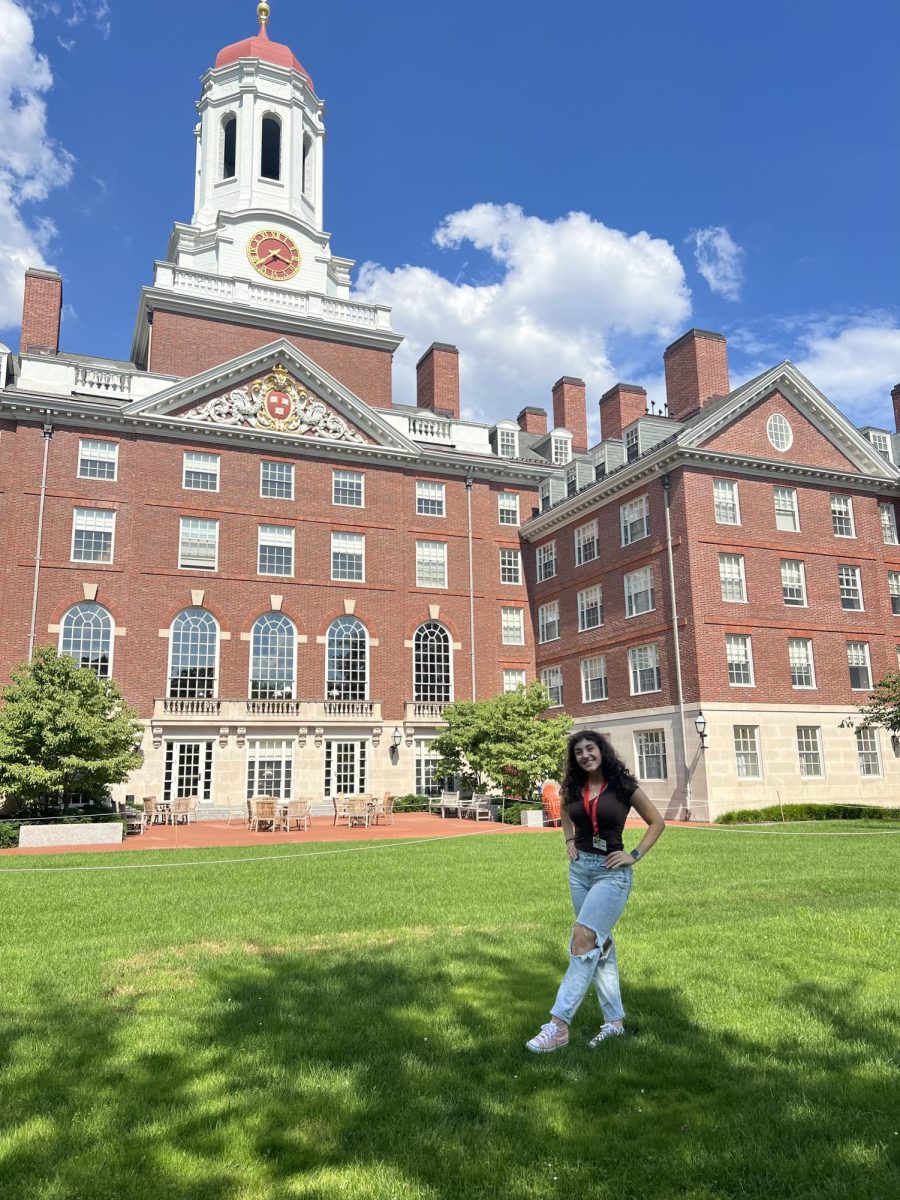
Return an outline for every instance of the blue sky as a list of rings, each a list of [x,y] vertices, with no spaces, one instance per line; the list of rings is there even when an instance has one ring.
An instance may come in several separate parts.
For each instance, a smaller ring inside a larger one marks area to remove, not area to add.
[[[410,0],[336,0],[322,5],[272,0],[271,36],[292,46],[327,103],[326,218],[335,254],[356,258],[360,292],[394,305],[394,325],[408,337],[394,365],[397,399],[410,399],[415,359],[433,339],[460,345],[464,410],[477,418],[513,417],[524,404],[548,404],[551,384],[563,373],[587,378],[591,403],[618,378],[642,382],[661,399],[661,350],[691,324],[728,335],[733,384],[788,356],[854,420],[892,427],[889,391],[900,378],[900,299],[898,295],[900,159],[896,70],[900,8],[883,0],[759,2],[741,6],[693,0],[679,6],[654,0],[624,5],[584,0],[458,0],[453,5]],[[0,324],[0,337],[15,344],[24,265],[53,265],[65,278],[64,350],[127,357],[139,289],[163,254],[172,221],[191,219],[194,106],[201,76],[220,47],[256,31],[253,1],[0,0]]]

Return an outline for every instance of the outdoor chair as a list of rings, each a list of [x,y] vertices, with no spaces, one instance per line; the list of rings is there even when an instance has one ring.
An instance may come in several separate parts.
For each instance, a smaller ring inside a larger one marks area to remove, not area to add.
[[[283,811],[283,824],[286,831],[290,830],[292,821],[296,823],[298,828],[305,830],[309,829],[311,801],[307,799],[295,799],[287,802]]]
[[[348,816],[347,797],[340,794],[332,797],[332,801],[334,809],[334,817],[333,824],[336,825],[341,818]]]
[[[349,826],[361,823],[367,828],[369,824],[372,810],[369,797],[365,795],[347,797],[347,813]]]
[[[481,821],[489,821],[492,819],[491,810],[491,799],[487,794],[472,794],[465,816],[471,815],[476,822]]]
[[[156,796],[145,796],[143,799],[144,811],[147,824],[161,823],[166,824],[170,822],[171,818],[171,810],[167,807],[163,808],[159,806],[158,801]]]
[[[441,793],[439,804],[440,814],[443,819],[449,814],[459,816],[460,810],[460,793],[445,791]]]
[[[393,812],[395,798],[391,792],[385,792],[383,798],[379,801],[377,801],[373,810],[373,818],[376,824],[383,818],[386,824],[389,820],[391,824],[395,824]]]
[[[257,796],[250,799],[250,827],[252,831],[259,832],[260,823],[267,824],[271,830],[275,831],[279,822],[278,806],[275,798],[270,796]]]
[[[146,822],[146,812],[130,807],[126,807],[124,811],[126,835],[130,835],[134,834],[141,835],[145,832]]]
[[[249,824],[249,800],[243,799],[229,799],[227,806],[227,812],[226,825],[231,825],[232,819],[236,817],[245,825]]]
[[[545,823],[551,826],[561,825],[561,806],[559,785],[552,781],[547,781],[542,787],[542,801]]]
[[[185,797],[174,797],[171,810],[172,823],[176,824],[180,823],[189,824],[192,811],[196,817],[196,810],[198,803],[197,797]]]

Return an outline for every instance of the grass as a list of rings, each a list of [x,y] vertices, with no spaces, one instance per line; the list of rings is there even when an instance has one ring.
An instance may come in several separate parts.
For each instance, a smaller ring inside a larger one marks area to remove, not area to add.
[[[0,899],[5,917],[0,966],[0,1196],[41,1200],[360,1200],[647,1198],[658,1200],[886,1200],[897,1195],[897,915],[900,826],[855,821],[849,837],[831,823],[754,832],[672,829],[640,868],[617,938],[632,1036],[589,1051],[584,1043],[598,1026],[595,1000],[585,1000],[566,1052],[534,1057],[523,1050],[556,992],[570,919],[559,836],[494,836],[348,849],[331,846],[0,859]],[[224,864],[172,868],[11,874],[11,868],[168,863],[226,860]]]

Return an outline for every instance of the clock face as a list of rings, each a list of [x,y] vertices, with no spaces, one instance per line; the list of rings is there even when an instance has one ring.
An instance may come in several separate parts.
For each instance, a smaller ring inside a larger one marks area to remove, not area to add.
[[[285,233],[275,229],[263,229],[255,233],[249,240],[247,251],[249,260],[256,271],[268,279],[283,280],[292,278],[300,268],[300,254],[296,243]]]

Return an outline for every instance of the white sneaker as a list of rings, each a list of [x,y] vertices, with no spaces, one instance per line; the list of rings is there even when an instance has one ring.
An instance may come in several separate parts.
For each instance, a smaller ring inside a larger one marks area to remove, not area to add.
[[[561,1029],[556,1023],[551,1021],[541,1027],[540,1033],[526,1043],[526,1048],[533,1052],[538,1053],[552,1052],[567,1045],[569,1040],[569,1034],[568,1029]]]
[[[600,1043],[606,1039],[625,1035],[625,1028],[606,1021],[603,1025],[598,1033],[589,1041],[589,1048],[596,1048]]]

